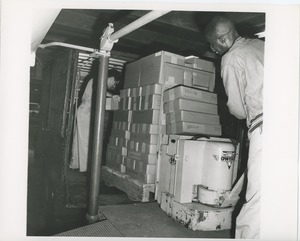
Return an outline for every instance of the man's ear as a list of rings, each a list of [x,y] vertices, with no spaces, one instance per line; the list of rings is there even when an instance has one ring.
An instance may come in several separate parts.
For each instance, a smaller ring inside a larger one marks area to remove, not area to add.
[[[220,40],[223,45],[225,42],[225,37],[221,37],[221,38]]]

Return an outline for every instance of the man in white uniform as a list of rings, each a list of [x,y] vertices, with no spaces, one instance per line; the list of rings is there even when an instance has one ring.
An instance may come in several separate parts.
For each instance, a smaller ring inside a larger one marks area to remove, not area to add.
[[[247,174],[248,182],[246,192],[246,200],[237,218],[235,237],[239,239],[246,238],[259,238],[260,232],[260,192],[262,141],[263,103],[264,54],[264,42],[258,39],[248,39],[240,37],[232,21],[223,16],[216,16],[207,26],[205,32],[206,39],[210,44],[211,50],[217,54],[222,56],[221,65],[221,75],[228,99],[228,105],[230,113],[239,119],[246,119],[249,130],[248,137],[250,141],[249,154],[247,166]]]
[[[75,129],[72,148],[72,155],[70,165],[70,169],[79,169],[80,172],[86,172],[88,166],[89,148],[91,124],[91,110],[93,106],[92,104],[93,88],[94,83],[93,78],[89,80],[82,97],[82,101],[76,112],[75,123],[74,127]],[[120,73],[116,70],[108,70],[107,89],[107,96],[112,96],[118,85],[120,80]]]

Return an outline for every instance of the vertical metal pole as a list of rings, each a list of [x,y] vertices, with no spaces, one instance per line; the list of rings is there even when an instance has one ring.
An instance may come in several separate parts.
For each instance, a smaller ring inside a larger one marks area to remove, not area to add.
[[[99,187],[100,185],[100,175],[102,156],[103,139],[104,131],[104,122],[106,98],[107,80],[109,60],[109,54],[104,55],[100,55],[100,59],[98,77],[97,92],[96,99],[95,120],[94,127],[93,140],[91,169],[90,192],[89,197],[88,212],[86,216],[87,220],[91,223],[99,221],[98,210]]]

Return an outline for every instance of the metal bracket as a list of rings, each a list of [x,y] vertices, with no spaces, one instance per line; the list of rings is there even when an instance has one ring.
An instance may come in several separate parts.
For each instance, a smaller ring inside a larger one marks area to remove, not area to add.
[[[171,165],[175,165],[177,162],[179,158],[179,155],[175,155],[177,154],[173,155],[170,155],[170,160],[169,161]]]
[[[112,23],[109,23],[107,28],[105,29],[101,38],[100,45],[100,52],[110,52],[113,47],[114,43],[118,42],[118,39],[113,41],[110,38],[111,34],[114,32],[114,28]]]

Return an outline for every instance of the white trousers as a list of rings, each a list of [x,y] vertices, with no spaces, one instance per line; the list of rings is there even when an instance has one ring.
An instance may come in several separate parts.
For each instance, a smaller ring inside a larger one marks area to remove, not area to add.
[[[249,150],[249,154],[247,168],[247,176],[248,180],[246,192],[246,201],[241,210],[236,220],[236,224],[235,239],[260,239],[260,206],[261,184],[261,168],[262,146],[262,126],[257,128],[253,132],[248,134],[250,142]]]
[[[74,136],[72,150],[72,156],[70,164],[70,168],[73,169],[79,169],[80,172],[86,172],[87,170],[88,158],[89,144],[90,122],[90,104],[88,103],[84,103],[79,106],[79,107],[77,111],[76,119],[76,123]]]

